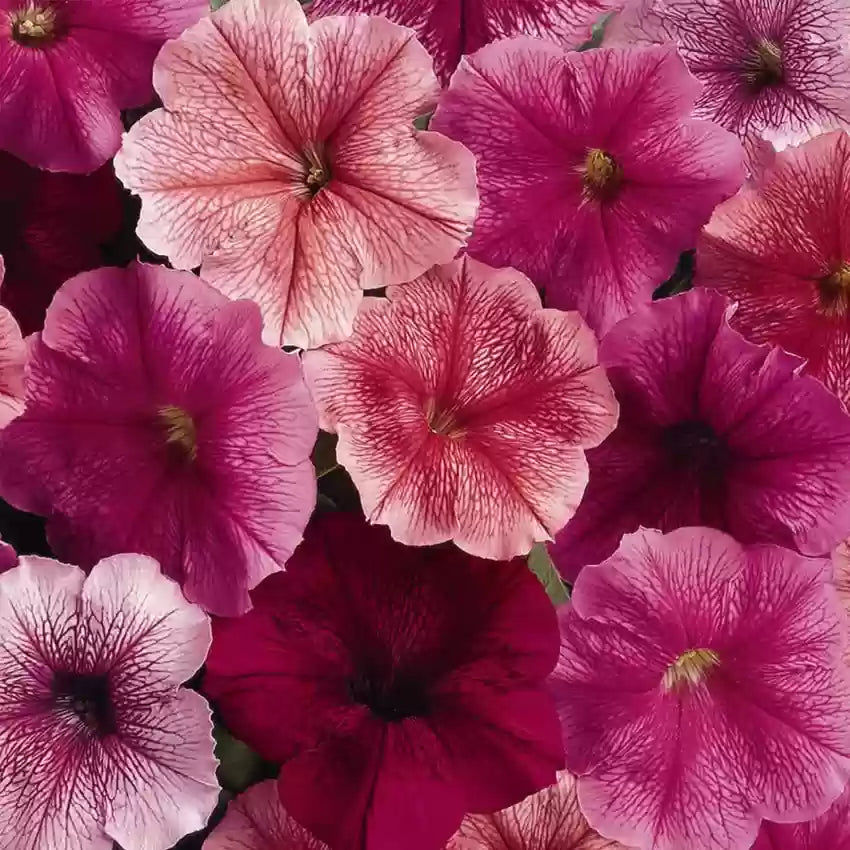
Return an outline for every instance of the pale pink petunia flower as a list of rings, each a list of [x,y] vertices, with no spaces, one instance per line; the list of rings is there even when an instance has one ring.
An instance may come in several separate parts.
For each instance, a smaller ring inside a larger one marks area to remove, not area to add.
[[[291,817],[282,806],[276,780],[268,779],[249,788],[229,803],[225,816],[203,844],[203,850],[328,850],[327,845],[315,837]]]
[[[593,26],[608,12],[623,5],[621,0],[312,0],[309,9],[312,15],[364,13],[384,16],[397,23],[413,28],[434,59],[438,75],[446,83],[462,57],[473,53],[490,42],[518,34],[524,34],[556,41],[575,48],[590,38]]]
[[[428,545],[452,539],[461,548],[480,557],[503,559],[528,552],[534,542],[550,539],[575,511],[588,481],[584,449],[598,445],[615,427],[617,408],[610,385],[597,362],[596,339],[578,314],[544,309],[530,280],[513,269],[496,270],[465,256],[450,264],[436,267],[412,283],[390,290],[389,299],[365,298],[350,340],[304,354],[305,372],[319,410],[321,427],[339,434],[337,457],[357,485],[368,520],[388,525],[394,538],[409,545]]]
[[[144,106],[154,95],[150,72],[160,47],[207,12],[207,0],[0,0],[0,147],[38,168],[60,171],[92,172],[112,157],[119,148],[122,132],[121,109]]]
[[[850,846],[850,784],[844,792],[823,815],[802,823],[792,824],[784,824],[764,822],[752,850],[848,850]]]
[[[809,559],[777,545],[743,546],[724,533],[707,528],[683,528],[665,535],[645,530],[625,537],[618,553],[600,565],[586,568],[576,581],[570,603],[561,609],[561,656],[550,683],[562,719],[567,768],[578,775],[578,798],[589,823],[603,834],[640,850],[747,850],[754,842],[762,819],[793,823],[820,815],[840,795],[850,776],[850,682],[842,657],[846,644],[846,618],[831,584],[829,559]]]
[[[555,785],[534,794],[512,807],[490,814],[468,814],[458,832],[447,844],[446,850],[624,850],[617,843],[602,836],[590,827],[581,811],[576,791],[576,779],[568,771],[560,771]]]
[[[743,153],[738,139],[718,126],[689,118],[699,87],[672,47],[601,49],[573,53],[547,42],[520,37],[489,45],[462,62],[436,112],[431,126],[466,144],[477,156],[481,208],[469,247],[472,256],[496,266],[512,265],[545,290],[546,306],[578,310],[600,335],[652,297],[653,290],[673,273],[681,252],[692,247],[716,204],[735,193],[743,180]]]
[[[605,43],[666,42],[675,43],[693,74],[704,84],[694,114],[717,122],[742,136],[752,164],[760,158],[759,149],[764,140],[779,148],[819,134],[822,130],[850,125],[850,6],[843,0],[633,0],[606,28]]]
[[[402,283],[453,257],[467,239],[477,206],[473,156],[460,145],[436,133],[415,131],[412,120],[432,106],[439,89],[428,55],[411,31],[377,17],[328,17],[308,25],[298,0],[233,0],[164,48],[157,61],[154,81],[165,107],[144,117],[126,136],[115,169],[127,187],[143,198],[138,234],[151,249],[167,256],[179,269],[200,266],[202,276],[229,297],[251,297],[264,313],[267,341],[309,348],[348,337],[363,290]]]
[[[296,356],[262,344],[260,311],[249,301],[232,302],[190,273],[136,263],[126,269],[107,268],[80,274],[62,286],[48,311],[44,332],[31,338],[25,413],[0,432],[0,495],[16,507],[46,516],[48,537],[57,556],[85,565],[120,551],[138,551],[156,557],[166,574],[180,582],[188,598],[216,614],[235,615],[249,608],[248,590],[281,568],[299,542],[315,503],[315,477],[310,455],[318,430],[316,415]]]
[[[99,562],[87,577],[80,568],[40,557],[21,557],[19,566],[0,574],[0,678],[0,846],[17,850],[111,850],[114,841],[125,850],[168,850],[182,835],[202,828],[218,799],[210,710],[201,695],[179,687],[202,665],[211,640],[208,618],[199,608],[186,602],[177,584],[162,576],[156,562],[145,556],[124,553]]]
[[[827,556],[850,532],[850,417],[841,402],[815,378],[800,374],[803,361],[779,348],[762,347],[745,339],[728,324],[735,308],[719,293],[699,289],[655,302],[619,324],[602,342],[599,356],[621,405],[617,427],[601,446],[588,452],[589,484],[580,507],[549,550],[561,575],[572,581],[584,565],[598,563],[616,550],[622,535],[643,526],[669,531],[682,526],[706,525],[726,531],[743,543],[775,543],[809,555]]]
[[[850,197],[850,138],[845,132],[833,132],[779,153],[760,181],[718,207],[702,235],[697,246],[695,284],[721,291],[739,304],[732,323],[747,337],[757,342],[773,343],[806,358],[806,371],[822,380],[845,404],[850,403]]]

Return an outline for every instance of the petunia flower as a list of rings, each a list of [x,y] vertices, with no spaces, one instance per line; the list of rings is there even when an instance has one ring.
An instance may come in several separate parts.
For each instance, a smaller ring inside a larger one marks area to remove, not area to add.
[[[176,584],[162,576],[155,560],[125,553],[100,561],[87,577],[80,568],[44,558],[22,556],[19,566],[0,574],[0,678],[0,847],[28,850],[111,850],[114,841],[126,850],[167,850],[183,835],[203,827],[218,798],[209,709],[201,696],[180,687],[202,664],[211,639],[208,619],[200,609],[187,603]]]
[[[602,342],[600,356],[621,406],[617,428],[599,448],[588,451],[590,482],[578,511],[549,550],[561,574],[571,580],[585,564],[600,562],[616,549],[623,534],[644,526],[668,531],[686,525],[705,525],[726,531],[743,543],[774,543],[813,555],[826,555],[850,533],[850,419],[840,401],[814,378],[799,374],[802,361],[783,351],[750,343],[728,325],[733,309],[724,297],[706,290],[695,290],[648,306],[616,327]]]
[[[809,821],[797,824],[774,823],[764,822],[752,850],[843,850],[850,845],[850,785],[824,814]]]
[[[692,73],[704,84],[696,104],[695,115],[718,122],[743,137],[751,158],[758,157],[760,144],[766,141],[779,148],[810,137],[826,129],[850,125],[850,54],[846,45],[850,32],[850,8],[841,0],[634,0],[606,27],[605,44],[671,42],[677,46]]]
[[[733,322],[743,334],[757,342],[775,343],[807,359],[806,371],[819,378],[846,403],[850,402],[850,205],[846,198],[850,184],[850,137],[838,131],[817,138],[803,145],[777,154],[773,165],[758,182],[718,208],[698,242],[695,285],[718,289],[739,303]]]
[[[9,154],[0,153],[0,252],[5,262],[6,274],[0,289],[0,303],[11,311],[27,335],[43,327],[45,312],[58,287],[74,274],[100,266],[103,262],[100,246],[109,241],[120,230],[123,213],[121,189],[109,164],[89,175],[56,173],[32,168]]]
[[[233,0],[162,50],[155,68],[156,86],[165,107],[142,118],[127,135],[115,169],[127,187],[142,197],[139,238],[179,268],[201,267],[201,276],[230,297],[251,297],[263,310],[267,341],[309,347],[348,337],[363,290],[409,281],[435,264],[450,261],[467,238],[477,207],[473,156],[460,145],[436,133],[415,131],[412,120],[432,106],[439,89],[428,55],[410,31],[377,17],[329,17],[308,25],[298,0]]]
[[[7,425],[23,411],[25,394],[25,365],[27,357],[26,346],[19,327],[13,316],[7,309],[0,307],[0,430]],[[0,281],[3,281],[4,267],[2,256],[0,256]]]
[[[438,75],[445,84],[463,57],[496,40],[519,34],[545,38],[575,47],[590,38],[593,25],[612,9],[623,6],[622,0],[447,0],[327,0],[313,0],[308,9],[313,16],[360,13],[383,16],[399,24],[413,28],[433,58]]]
[[[411,545],[427,545],[452,539],[463,549],[481,557],[505,558],[528,552],[535,541],[549,540],[576,510],[588,479],[584,449],[599,444],[614,428],[617,408],[610,385],[597,363],[595,337],[577,314],[543,309],[531,281],[512,269],[496,270],[466,257],[434,269],[412,283],[389,291],[389,299],[366,298],[349,340],[304,355],[305,372],[319,410],[321,428],[338,433],[337,457],[357,485],[369,521],[389,525],[394,538]]]
[[[301,826],[283,809],[275,780],[271,779],[252,786],[229,803],[225,816],[203,844],[203,850],[329,850],[326,845]]]
[[[763,819],[791,822],[816,816],[838,797],[850,776],[850,683],[842,658],[846,637],[846,617],[828,580],[831,570],[828,559],[809,559],[776,545],[743,546],[721,531],[686,527],[666,535],[644,530],[625,537],[619,551],[602,565],[585,568],[576,581],[570,604],[560,609],[561,649],[559,664],[550,681],[562,720],[567,767],[578,775],[578,797],[588,822],[603,834],[639,850],[678,850],[687,846],[704,850],[749,850]]]
[[[580,809],[576,791],[576,780],[568,771],[560,771],[556,784],[533,795],[505,810],[489,814],[467,816],[455,836],[449,842],[445,850],[622,850],[617,843],[603,837],[590,827]]]
[[[354,515],[327,514],[312,525],[284,572],[269,578],[252,592],[253,609],[241,618],[216,621],[204,684],[229,730],[269,761],[283,762],[278,786],[284,808],[295,820],[336,850],[442,850],[467,811],[494,811],[513,804],[553,781],[563,762],[556,712],[544,682],[556,662],[558,639],[554,610],[541,585],[522,559],[496,563],[474,558],[451,546],[417,550],[393,542],[388,532]]]
[[[477,157],[481,208],[468,250],[474,257],[495,266],[513,266],[528,275],[535,284],[545,289],[546,306],[578,310],[600,335],[651,297],[654,289],[672,274],[682,250],[692,248],[716,204],[735,193],[744,177],[740,142],[718,126],[689,118],[699,88],[672,47],[603,49],[575,52],[538,40],[519,37],[489,45],[462,62],[436,112],[431,126],[466,144]]]
[[[25,412],[1,433],[0,496],[18,508],[47,517],[48,538],[58,556],[86,565],[119,551],[137,551],[157,557],[165,574],[180,582],[188,598],[214,613],[237,614],[249,607],[248,590],[283,565],[298,543],[315,502],[315,477],[309,457],[317,432],[316,416],[296,357],[262,344],[259,310],[249,302],[231,302],[191,274],[137,263],[126,269],[103,269],[78,275],[60,289],[50,307],[43,333],[31,339]]]
[[[0,150],[8,151],[36,167],[57,171],[90,172],[104,164],[119,148],[122,131],[120,110],[144,105],[154,96],[150,70],[161,46],[206,13],[207,0],[0,0]]]

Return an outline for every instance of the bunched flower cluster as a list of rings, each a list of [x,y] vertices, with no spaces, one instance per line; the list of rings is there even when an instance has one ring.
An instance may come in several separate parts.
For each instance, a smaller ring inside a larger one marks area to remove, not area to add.
[[[0,850],[846,850],[850,845],[850,68],[850,11],[832,0],[210,0],[0,0]]]

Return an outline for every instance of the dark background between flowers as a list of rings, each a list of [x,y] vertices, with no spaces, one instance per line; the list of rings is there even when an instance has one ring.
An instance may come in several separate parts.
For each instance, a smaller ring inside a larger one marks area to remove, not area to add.
[[[218,721],[214,711],[216,754],[221,763],[217,777],[222,789],[218,806],[205,830],[186,836],[172,850],[200,850],[207,833],[222,818],[227,802],[236,794],[257,782],[277,775],[277,766],[264,761],[246,746],[231,736]],[[335,455],[336,436],[320,432],[312,457],[318,479],[317,511],[361,511],[359,496],[345,470],[337,465]],[[137,238],[136,229],[140,205],[138,199],[122,189],[122,219],[120,229],[112,240],[100,246],[103,265],[124,266],[137,257],[144,262],[169,265],[166,259],[150,252]],[[42,518],[16,510],[0,499],[0,536],[20,554],[51,555]],[[529,557],[529,566],[543,583],[554,603],[558,604],[568,598],[569,588],[560,581],[542,546],[536,546]],[[693,251],[683,253],[672,276],[653,293],[655,300],[690,289],[694,268]],[[147,112],[160,105],[157,101],[143,109],[128,111],[123,115],[125,130]],[[195,688],[199,685],[203,673],[198,673],[188,685]],[[424,116],[415,123],[422,128],[427,127],[428,116]],[[211,0],[214,9],[223,4],[224,0]],[[594,40],[583,47],[592,47],[598,39],[598,33]]]

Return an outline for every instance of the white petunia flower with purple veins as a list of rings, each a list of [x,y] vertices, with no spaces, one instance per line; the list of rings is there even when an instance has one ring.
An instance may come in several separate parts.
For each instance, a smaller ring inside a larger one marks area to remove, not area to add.
[[[111,850],[114,841],[125,850],[166,850],[185,834],[203,828],[218,798],[209,707],[200,695],[180,687],[203,663],[211,639],[209,620],[200,608],[186,601],[176,583],[162,575],[156,560],[132,553],[103,559],[86,576],[80,568],[41,557],[21,557],[19,566],[0,575],[0,819],[0,849],[14,850]]]

